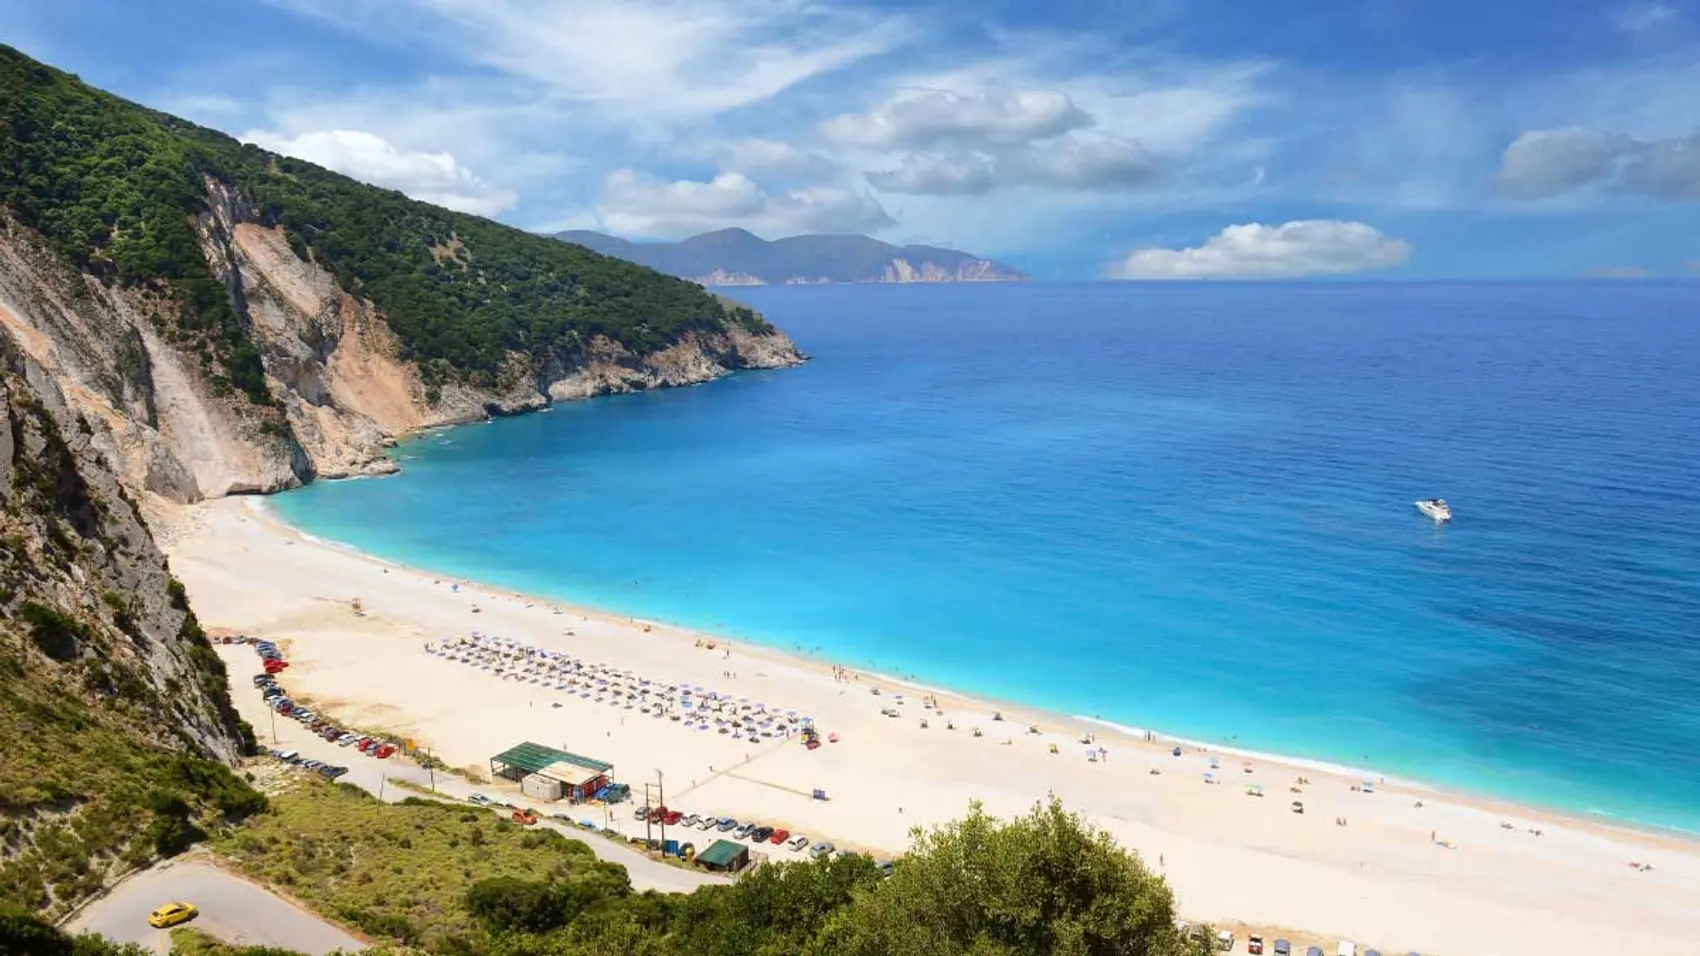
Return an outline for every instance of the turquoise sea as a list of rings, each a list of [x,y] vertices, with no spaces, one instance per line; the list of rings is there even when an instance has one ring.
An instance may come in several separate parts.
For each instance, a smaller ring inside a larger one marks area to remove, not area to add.
[[[391,479],[320,483],[275,499],[281,515],[306,531],[403,562],[569,600],[708,629],[944,685],[1201,740],[1372,768],[1378,772],[1639,823],[1700,830],[1700,285],[1690,283],[1081,285],[770,288],[737,292],[790,332],[815,361],[799,369],[743,374],[702,387],[597,400],[424,436],[397,449],[406,471]],[[1441,529],[1414,511],[1413,499],[1435,495],[1451,500],[1457,520]]]

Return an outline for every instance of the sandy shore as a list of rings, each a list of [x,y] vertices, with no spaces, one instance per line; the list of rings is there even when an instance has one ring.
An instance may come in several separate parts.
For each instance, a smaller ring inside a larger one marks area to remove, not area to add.
[[[1700,936],[1700,844],[1396,784],[1356,789],[1362,779],[1264,758],[1245,759],[1157,741],[1058,715],[1001,706],[939,691],[939,712],[923,710],[917,689],[867,673],[841,679],[829,666],[723,638],[709,651],[703,635],[491,589],[397,566],[301,535],[270,518],[258,501],[227,499],[156,517],[155,528],[204,623],[289,642],[284,686],[351,724],[413,738],[453,765],[486,768],[489,756],[527,739],[607,760],[635,790],[663,774],[669,806],[753,819],[887,856],[903,851],[910,828],[959,817],[972,799],[998,815],[1017,815],[1051,792],[1104,827],[1168,878],[1188,919],[1305,929],[1288,935],[1297,950],[1348,938],[1390,954],[1413,950],[1445,956],[1683,951]],[[476,631],[515,639],[660,680],[698,685],[807,714],[841,740],[811,753],[794,740],[753,743],[517,682],[425,653],[424,645]],[[1107,759],[1088,761],[1082,734],[1094,734]],[[1218,785],[1203,781],[1214,757]]]

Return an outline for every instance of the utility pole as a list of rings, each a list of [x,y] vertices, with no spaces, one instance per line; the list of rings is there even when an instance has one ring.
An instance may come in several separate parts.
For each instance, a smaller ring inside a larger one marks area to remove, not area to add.
[[[269,707],[270,715],[271,728],[274,746],[278,742],[275,719],[276,715],[276,710]]]
[[[435,793],[434,772],[434,757],[430,749],[427,747],[427,756],[426,761],[428,772],[431,791]]]
[[[660,806],[666,807],[664,789],[662,781],[663,778],[662,771],[657,769],[657,784],[658,798],[660,802]],[[663,855],[665,855],[666,814],[664,812],[661,817],[660,822],[661,846]]]

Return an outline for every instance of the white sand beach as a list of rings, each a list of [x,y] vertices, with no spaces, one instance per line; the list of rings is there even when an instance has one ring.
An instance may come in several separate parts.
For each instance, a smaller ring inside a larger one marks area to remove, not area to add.
[[[909,829],[961,816],[972,799],[1000,816],[1021,813],[1051,792],[1111,832],[1170,881],[1186,918],[1284,930],[1297,951],[1347,938],[1385,952],[1502,956],[1684,951],[1700,938],[1700,844],[1394,783],[1354,790],[1363,779],[1270,760],[1172,748],[1085,721],[938,692],[938,710],[922,707],[923,691],[866,673],[839,679],[830,666],[754,646],[522,596],[393,565],[303,536],[270,518],[261,502],[227,498],[154,517],[155,528],[205,625],[283,641],[292,666],[279,679],[291,692],[350,725],[412,738],[454,766],[487,769],[488,757],[527,739],[605,760],[638,792],[662,773],[670,807],[754,819],[886,857],[902,853]],[[840,740],[810,751],[791,738],[743,740],[495,674],[424,651],[477,630],[666,683],[695,685],[805,715]],[[1108,751],[1104,760],[1088,760],[1085,734]],[[1214,757],[1218,784],[1204,782]]]

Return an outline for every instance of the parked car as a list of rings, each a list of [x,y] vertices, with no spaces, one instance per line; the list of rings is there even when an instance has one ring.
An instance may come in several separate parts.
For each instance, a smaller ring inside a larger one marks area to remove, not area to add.
[[[1225,952],[1231,952],[1235,938],[1233,932],[1226,930],[1222,930],[1217,934],[1216,943],[1216,948]]]
[[[669,810],[663,816],[664,822],[668,825],[678,825],[682,819],[682,814],[674,810]]]
[[[385,759],[394,753],[397,748],[393,744],[385,742],[381,744],[372,751],[373,755],[380,759]]]
[[[697,825],[697,828],[705,831],[714,829],[718,825],[718,820],[711,816],[704,816]]]
[[[806,835],[797,835],[790,838],[786,845],[793,851],[800,851],[808,847],[810,841]]]
[[[773,828],[766,826],[758,826],[750,832],[749,836],[752,842],[759,843],[767,842],[773,833]]]
[[[1256,956],[1260,956],[1264,951],[1264,945],[1262,937],[1257,934],[1249,934],[1247,941],[1247,952]]]
[[[881,873],[883,877],[889,878],[892,874],[894,870],[894,865],[892,861],[886,860],[879,860],[874,863]]]
[[[277,754],[278,759],[286,761],[291,761],[298,757],[298,752],[294,750],[286,750]]]
[[[755,828],[754,823],[743,823],[736,827],[733,832],[735,837],[739,839],[745,839]]]
[[[682,818],[680,825],[688,827],[695,827],[699,825],[701,821],[701,817],[695,813],[691,813]]]
[[[1318,946],[1313,946],[1307,947],[1306,956],[1323,956],[1323,950]]]
[[[791,836],[790,831],[783,828],[773,830],[769,838],[770,842],[776,845],[783,845]]]
[[[491,804],[491,799],[481,793],[475,792],[468,796],[469,802],[481,806]]]
[[[721,817],[717,824],[717,830],[721,832],[728,832],[733,830],[739,826],[739,821],[730,817]]]
[[[1274,956],[1291,956],[1291,945],[1286,939],[1278,938],[1273,943],[1273,952]]]
[[[833,844],[823,841],[815,844],[810,848],[810,853],[812,857],[819,858],[825,857],[832,853],[835,848]]]
[[[648,816],[651,808],[646,805],[635,808],[634,813],[634,819],[641,821],[645,820]]]

